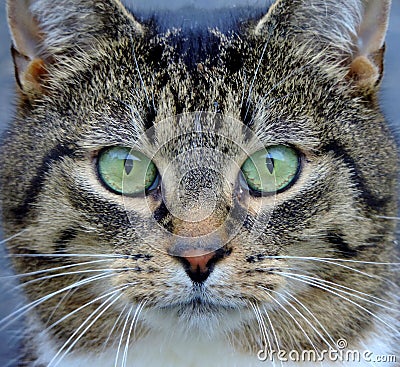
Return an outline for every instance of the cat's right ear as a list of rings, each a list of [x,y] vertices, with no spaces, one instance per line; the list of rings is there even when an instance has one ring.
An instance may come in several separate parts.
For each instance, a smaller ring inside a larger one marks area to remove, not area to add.
[[[46,69],[45,62],[41,56],[40,46],[43,42],[44,35],[40,28],[39,23],[30,10],[31,0],[7,0],[7,6],[8,22],[13,41],[13,44],[11,48],[15,71],[16,80],[21,90],[28,94],[37,92],[41,92],[42,81],[46,74]]]
[[[49,77],[49,71],[52,65],[61,63],[79,53],[92,50],[95,44],[108,34],[113,38],[117,34],[122,34],[126,33],[139,35],[144,33],[144,29],[125,8],[119,0],[115,0],[108,2],[100,2],[80,0],[7,0],[7,6],[8,22],[13,41],[12,52],[14,63],[16,80],[23,94],[29,97],[40,95],[45,92],[46,81]]]

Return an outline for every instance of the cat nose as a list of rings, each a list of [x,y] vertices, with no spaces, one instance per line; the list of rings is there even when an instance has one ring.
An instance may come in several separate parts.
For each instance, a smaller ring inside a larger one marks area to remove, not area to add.
[[[222,249],[210,252],[205,252],[202,250],[195,249],[191,249],[186,251],[180,256],[175,256],[182,264],[187,274],[191,280],[195,283],[203,283],[209,276],[213,270],[216,263],[227,255],[227,251]]]

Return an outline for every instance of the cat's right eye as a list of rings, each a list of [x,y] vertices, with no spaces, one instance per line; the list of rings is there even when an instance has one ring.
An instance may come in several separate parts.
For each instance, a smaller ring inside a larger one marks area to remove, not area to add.
[[[131,195],[139,194],[151,190],[152,187],[156,187],[159,177],[157,169],[154,163],[142,153],[131,149],[127,147],[112,147],[104,149],[99,153],[97,166],[99,177],[105,186],[110,190],[118,194]]]

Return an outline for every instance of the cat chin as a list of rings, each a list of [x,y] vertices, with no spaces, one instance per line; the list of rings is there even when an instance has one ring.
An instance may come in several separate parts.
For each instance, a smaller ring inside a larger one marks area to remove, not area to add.
[[[170,337],[193,338],[199,340],[208,340],[224,336],[241,328],[245,322],[249,320],[253,315],[249,310],[211,305],[204,304],[202,305],[196,305],[192,303],[173,306],[166,308],[149,308],[143,311],[141,318],[146,325],[150,330],[162,332],[170,335]]]

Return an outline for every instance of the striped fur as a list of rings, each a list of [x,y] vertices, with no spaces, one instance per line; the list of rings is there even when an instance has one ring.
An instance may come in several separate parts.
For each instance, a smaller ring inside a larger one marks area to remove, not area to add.
[[[29,302],[45,298],[26,313],[28,325],[20,366],[83,366],[90,360],[129,366],[170,366],[203,365],[224,366],[234,360],[240,367],[268,364],[257,361],[258,350],[265,348],[292,350],[322,350],[343,337],[352,349],[376,348],[376,354],[399,354],[398,251],[396,233],[398,160],[396,143],[379,107],[377,96],[381,76],[382,40],[377,39],[373,55],[368,47],[360,47],[357,38],[367,2],[359,0],[282,0],[243,21],[228,20],[232,30],[211,28],[158,29],[157,23],[126,9],[118,0],[31,0],[28,11],[40,31],[34,54],[27,54],[12,16],[25,2],[8,0],[15,51],[29,61],[43,60],[44,72],[29,66],[22,74],[16,66],[20,86],[15,117],[4,138],[0,158],[2,215],[9,248],[17,273],[27,274],[21,278]],[[105,147],[120,145],[138,149],[153,158],[162,176],[163,187],[144,198],[119,196],[109,191],[100,183],[96,170],[96,156]],[[302,169],[297,181],[287,190],[272,197],[255,197],[237,190],[239,169],[247,155],[262,147],[278,144],[292,145],[302,154]],[[200,233],[220,226],[227,237],[224,256],[201,287],[191,281],[180,262],[171,253],[171,236],[184,229],[190,233]],[[191,201],[204,186],[213,189],[200,210],[207,210],[207,200],[216,197],[215,217],[196,226],[185,222],[195,212]],[[204,174],[190,176],[192,186],[185,185],[185,200],[175,201],[173,192],[195,166]],[[371,78],[364,79],[363,66],[372,70]],[[223,220],[231,214],[234,232]],[[189,137],[200,130],[200,139]]]

